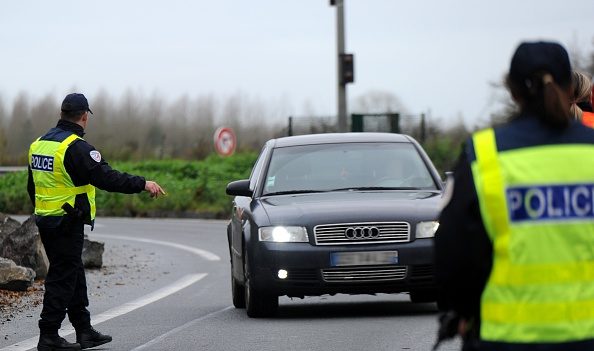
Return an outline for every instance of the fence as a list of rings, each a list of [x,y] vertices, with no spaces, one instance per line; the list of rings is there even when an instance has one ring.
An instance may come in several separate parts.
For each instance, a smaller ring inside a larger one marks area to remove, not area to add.
[[[0,169],[0,175],[7,173],[21,171],[27,170],[27,167],[17,166],[1,166]]]
[[[421,142],[424,142],[426,138],[426,118],[424,114],[416,115],[410,114],[402,115],[398,113],[378,113],[376,114],[352,114],[351,117],[349,127],[352,132],[382,132],[401,133],[410,135]],[[295,135],[336,132],[337,132],[337,120],[335,116],[322,116],[294,117],[292,116],[288,118],[288,126],[282,131],[282,135],[290,136]]]

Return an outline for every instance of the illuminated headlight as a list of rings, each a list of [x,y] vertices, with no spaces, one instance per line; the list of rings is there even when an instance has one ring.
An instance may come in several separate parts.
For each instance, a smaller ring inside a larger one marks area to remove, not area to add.
[[[264,227],[259,229],[259,241],[280,242],[309,242],[306,228],[302,227],[280,226],[274,227]]]
[[[425,222],[419,222],[416,227],[416,238],[431,238],[435,236],[435,233],[439,226],[439,222],[437,221],[429,221]]]

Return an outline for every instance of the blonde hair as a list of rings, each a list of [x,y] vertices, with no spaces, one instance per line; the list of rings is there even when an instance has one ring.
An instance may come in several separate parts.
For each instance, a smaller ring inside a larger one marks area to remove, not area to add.
[[[572,116],[576,119],[581,119],[583,112],[581,108],[577,106],[577,103],[584,102],[589,102],[591,97],[592,91],[592,82],[588,76],[583,73],[579,71],[572,71],[572,103],[570,108],[570,112]]]

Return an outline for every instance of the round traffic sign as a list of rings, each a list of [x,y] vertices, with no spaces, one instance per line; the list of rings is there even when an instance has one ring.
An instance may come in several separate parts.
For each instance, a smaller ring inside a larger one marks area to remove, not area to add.
[[[236,137],[234,132],[231,128],[225,127],[220,127],[215,131],[214,138],[214,143],[215,149],[218,154],[222,156],[230,156],[234,153],[236,146]]]

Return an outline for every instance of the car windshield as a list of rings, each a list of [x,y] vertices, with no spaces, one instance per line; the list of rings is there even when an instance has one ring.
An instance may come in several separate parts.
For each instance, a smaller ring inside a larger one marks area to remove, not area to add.
[[[336,143],[332,144],[304,145],[278,148],[274,149],[265,179],[263,195],[351,190],[418,189],[437,190],[436,185],[427,166],[417,150],[411,143]]]

